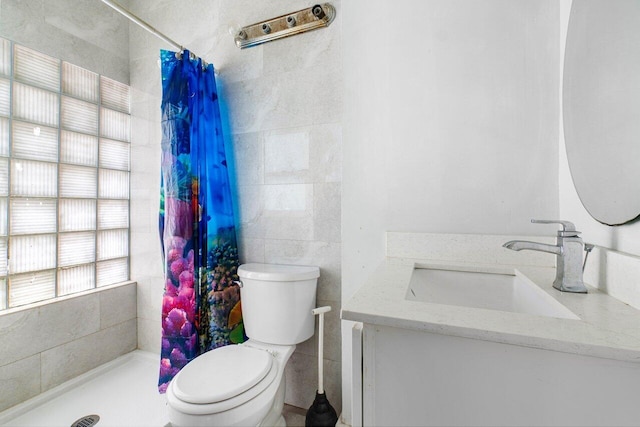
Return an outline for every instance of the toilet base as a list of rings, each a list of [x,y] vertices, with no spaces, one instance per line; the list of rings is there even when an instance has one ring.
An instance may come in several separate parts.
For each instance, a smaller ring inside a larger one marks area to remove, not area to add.
[[[281,413],[274,421],[270,421],[269,417],[265,418],[259,425],[258,427],[286,427],[286,422]]]
[[[282,414],[284,407],[285,384],[284,373],[279,387],[276,393],[273,404],[268,413],[258,426],[259,427],[286,427],[286,422]]]

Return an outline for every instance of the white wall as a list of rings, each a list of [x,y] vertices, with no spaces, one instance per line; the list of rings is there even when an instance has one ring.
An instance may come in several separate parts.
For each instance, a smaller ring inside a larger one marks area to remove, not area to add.
[[[343,4],[344,109],[343,120],[344,152],[342,213],[343,246],[342,299],[349,299],[384,256],[384,231],[549,235],[555,232],[554,227],[529,224],[531,218],[556,218],[559,213],[558,190],[558,109],[557,96],[559,88],[558,3],[552,0],[530,2],[498,1],[405,0],[392,2],[381,0],[351,0]],[[350,388],[350,325],[343,325],[343,405],[346,422],[350,420],[348,395]]]
[[[602,224],[591,217],[581,203],[572,181],[567,158],[563,130],[561,126],[559,136],[559,184],[560,216],[573,221],[582,233],[583,240],[600,246],[635,255],[640,255],[640,221],[629,224],[614,227]],[[559,42],[562,56],[564,52],[570,10],[572,2],[571,0],[565,0],[561,1],[560,38]],[[560,78],[562,78],[562,62],[559,69]],[[561,92],[558,100],[562,101]],[[560,108],[560,116],[562,111]]]
[[[554,1],[521,2],[501,1],[417,1],[389,2],[380,0],[363,3],[351,0],[344,8],[344,72],[345,78],[343,204],[344,257],[361,256],[350,261],[368,266],[370,256],[362,252],[370,235],[390,230],[399,231],[512,234],[549,234],[545,226],[529,224],[529,219],[557,217],[558,211],[557,181],[558,83],[557,8]],[[355,277],[343,277],[343,296],[350,296],[357,287]],[[383,255],[381,235],[375,238],[377,256]],[[380,23],[379,30],[371,28],[371,23]],[[344,273],[349,273],[350,266],[345,265]]]

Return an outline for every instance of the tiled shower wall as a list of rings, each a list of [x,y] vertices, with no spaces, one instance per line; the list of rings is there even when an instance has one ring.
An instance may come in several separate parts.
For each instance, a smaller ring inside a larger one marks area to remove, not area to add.
[[[223,106],[222,112],[236,183],[241,262],[319,265],[321,272],[316,304],[333,306],[326,320],[324,364],[325,384],[330,401],[339,411],[341,399],[340,380],[341,363],[339,318],[341,287],[341,208],[342,132],[341,119],[342,97],[342,77],[340,0],[331,2],[337,8],[337,17],[330,27],[244,50],[237,49],[229,30],[312,6],[307,2],[284,0],[258,2],[250,0],[200,0],[187,2],[131,0],[130,10],[214,65]],[[139,348],[159,353],[160,343],[160,313],[163,284],[157,224],[160,148],[160,75],[158,53],[160,48],[173,49],[139,28],[130,26],[130,53],[133,121],[131,229],[132,233],[132,280],[138,281],[138,316]],[[310,407],[316,390],[317,343],[315,337],[298,346],[287,367],[287,403],[301,407]]]

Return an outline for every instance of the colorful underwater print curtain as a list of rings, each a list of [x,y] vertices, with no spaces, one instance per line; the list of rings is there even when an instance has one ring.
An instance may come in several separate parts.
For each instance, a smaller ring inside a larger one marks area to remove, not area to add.
[[[201,59],[193,59],[187,50],[180,54],[162,50],[161,55],[162,81],[162,123],[161,188],[159,226],[164,263],[165,285],[162,307],[162,338],[159,392],[164,393],[171,379],[193,358],[211,349],[245,340],[241,312],[239,287],[233,282],[237,279],[238,257],[231,193],[213,65],[203,66]]]

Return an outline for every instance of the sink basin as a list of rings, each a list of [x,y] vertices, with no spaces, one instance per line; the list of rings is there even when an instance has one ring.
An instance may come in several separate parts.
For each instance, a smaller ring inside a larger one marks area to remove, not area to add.
[[[404,299],[415,301],[495,310],[567,319],[579,319],[577,316],[536,285],[532,281],[515,269],[508,272],[483,272],[433,268],[423,268],[415,267]]]

